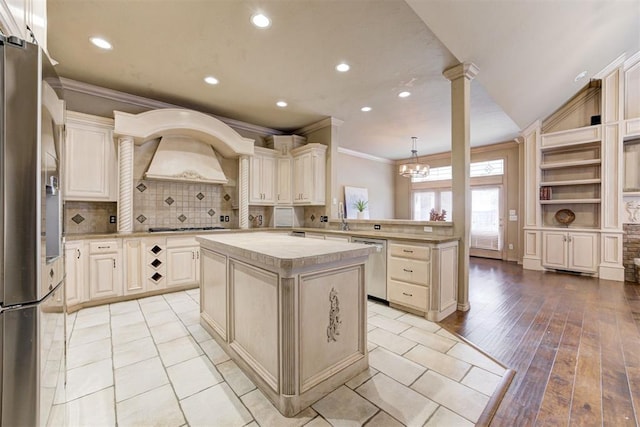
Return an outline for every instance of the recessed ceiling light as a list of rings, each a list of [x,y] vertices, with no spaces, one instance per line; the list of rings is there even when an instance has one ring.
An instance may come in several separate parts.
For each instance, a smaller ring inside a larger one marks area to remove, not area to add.
[[[407,91],[403,91],[398,94],[398,97],[403,98],[409,97],[411,94],[411,93]]]
[[[345,63],[341,63],[336,66],[336,70],[340,72],[345,72],[349,70],[350,68],[351,67],[347,64]]]
[[[208,76],[204,78],[204,80],[207,84],[214,85],[218,84],[219,82],[220,81],[216,78],[212,76]]]
[[[277,106],[283,108],[288,106],[287,102],[283,101],[278,101],[276,104]]]
[[[586,69],[585,71],[580,72],[579,74],[575,76],[574,81],[575,82],[577,82],[582,79],[586,77],[587,73]]]
[[[367,106],[363,107],[361,109],[362,112],[368,112],[372,110],[372,108]]]
[[[102,49],[108,50],[112,49],[112,47],[111,43],[104,39],[99,37],[91,37],[90,39],[91,43],[98,47]]]
[[[266,15],[259,13],[257,14],[256,14],[251,17],[251,21],[253,25],[259,28],[266,28],[270,26],[271,25],[271,21]]]

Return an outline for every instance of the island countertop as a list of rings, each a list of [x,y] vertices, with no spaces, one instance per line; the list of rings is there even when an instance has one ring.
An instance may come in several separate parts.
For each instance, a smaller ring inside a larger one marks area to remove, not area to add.
[[[223,248],[228,254],[256,262],[264,266],[278,269],[293,270],[308,267],[319,264],[323,264],[368,256],[375,249],[367,245],[326,240],[315,240],[271,232],[245,233],[200,235],[196,238],[203,248],[209,248],[214,250]]]

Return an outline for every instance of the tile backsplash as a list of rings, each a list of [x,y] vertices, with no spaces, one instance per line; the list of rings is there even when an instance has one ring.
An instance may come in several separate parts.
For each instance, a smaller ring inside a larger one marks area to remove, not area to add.
[[[113,233],[117,231],[117,223],[110,223],[110,216],[117,216],[117,206],[116,202],[92,202],[66,201],[64,204],[64,232],[67,234],[108,233]]]
[[[201,184],[163,181],[141,180],[135,183],[133,214],[134,231],[146,231],[153,227],[169,227],[173,228],[192,227],[219,226],[227,228],[238,228],[238,210],[233,208],[236,204],[235,187],[212,184]],[[221,221],[221,216],[226,219],[230,221]]]

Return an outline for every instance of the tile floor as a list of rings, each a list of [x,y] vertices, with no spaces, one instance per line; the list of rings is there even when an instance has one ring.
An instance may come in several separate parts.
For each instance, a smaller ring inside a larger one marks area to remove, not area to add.
[[[370,368],[293,418],[284,418],[199,324],[199,289],[80,310],[68,317],[70,336],[68,355],[66,401],[59,389],[50,424],[61,425],[64,416],[68,426],[269,426],[401,426],[472,426],[477,421],[505,370],[434,323],[380,304],[368,302]]]

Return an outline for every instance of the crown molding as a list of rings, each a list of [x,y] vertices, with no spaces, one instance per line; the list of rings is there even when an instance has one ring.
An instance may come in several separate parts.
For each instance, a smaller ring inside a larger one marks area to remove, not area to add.
[[[469,62],[465,62],[446,69],[443,73],[444,77],[451,81],[464,77],[469,80],[475,78],[479,71],[479,68],[473,63]]]
[[[626,71],[637,63],[640,62],[640,50],[633,55],[624,61],[624,70]]]
[[[623,53],[609,64],[603,69],[599,72],[594,75],[593,79],[602,79],[608,75],[616,69],[624,64],[626,57],[626,53]]]
[[[369,154],[353,150],[341,147],[338,147],[337,152],[343,154],[348,155],[354,157],[362,158],[368,160],[379,162],[387,164],[395,164],[395,161],[388,159],[371,155]]]
[[[326,127],[333,126],[340,126],[345,122],[341,120],[333,117],[328,117],[321,120],[294,131],[293,134],[297,134],[305,136],[315,131]]]
[[[152,110],[170,108],[185,108],[185,107],[139,96],[86,83],[62,77],[60,79],[63,90],[101,98],[110,100]],[[283,135],[285,132],[241,121],[204,112],[201,112],[219,120],[233,128],[264,135]]]

